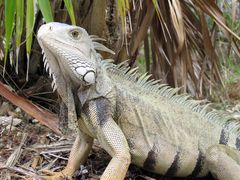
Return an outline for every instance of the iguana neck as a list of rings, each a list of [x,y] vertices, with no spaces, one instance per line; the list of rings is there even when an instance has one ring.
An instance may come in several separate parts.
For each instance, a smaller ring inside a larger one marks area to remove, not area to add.
[[[103,67],[101,62],[100,61],[97,67],[96,78],[95,84],[92,84],[88,86],[81,86],[78,90],[78,96],[82,105],[84,105],[86,101],[87,101],[98,98],[99,97],[107,97],[109,93],[113,92],[113,85],[109,76],[104,66]]]

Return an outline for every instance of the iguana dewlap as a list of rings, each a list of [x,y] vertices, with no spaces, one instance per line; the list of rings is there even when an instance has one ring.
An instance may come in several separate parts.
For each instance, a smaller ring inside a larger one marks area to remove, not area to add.
[[[41,26],[38,32],[38,40],[45,54],[44,62],[53,79],[53,85],[69,108],[69,120],[76,130],[78,135],[72,149],[67,166],[63,171],[45,178],[50,179],[59,179],[63,176],[71,176],[87,158],[95,137],[102,147],[110,154],[112,158],[100,179],[124,179],[130,163],[135,164],[147,170],[168,176],[185,177],[200,177],[211,173],[216,179],[225,180],[240,180],[240,151],[239,122],[218,111],[209,109],[206,105],[202,105],[197,101],[191,99],[186,95],[176,95],[177,90],[164,85],[159,85],[157,81],[149,80],[147,75],[139,75],[135,68],[131,70],[126,64],[115,65],[102,59],[96,50],[113,52],[97,42],[98,38],[94,36],[89,36],[83,28],[59,23],[49,23]],[[80,112],[77,118],[76,111]]]

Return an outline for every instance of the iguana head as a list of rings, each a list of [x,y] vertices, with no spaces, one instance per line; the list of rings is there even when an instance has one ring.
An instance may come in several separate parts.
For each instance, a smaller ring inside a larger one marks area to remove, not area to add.
[[[59,23],[53,22],[41,26],[39,30],[37,35],[39,43],[45,54],[44,61],[47,70],[49,67],[49,72],[52,77],[53,75],[53,85],[54,87],[58,86],[57,79],[59,76],[63,76],[62,79],[66,81],[71,81],[76,86],[83,85],[87,85],[94,84],[96,79],[96,70],[98,65],[100,61],[100,55],[95,50],[102,50],[107,51],[112,53],[112,51],[108,49],[104,46],[99,43],[95,42],[96,36],[89,36],[87,32],[83,28],[75,26]]]

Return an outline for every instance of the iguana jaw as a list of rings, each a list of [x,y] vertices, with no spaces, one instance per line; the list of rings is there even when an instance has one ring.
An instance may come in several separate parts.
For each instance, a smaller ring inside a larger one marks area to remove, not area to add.
[[[38,40],[41,47],[45,55],[44,61],[47,69],[49,68],[49,72],[53,79],[53,84],[56,84],[54,80],[58,78],[55,74],[56,70],[60,70],[65,80],[70,80],[74,86],[94,84],[95,82],[96,64],[96,58],[92,56],[94,49],[91,45],[88,45],[91,40],[85,38],[86,31],[81,28],[65,25],[58,23],[49,23],[42,26],[41,27],[38,32]],[[59,33],[61,34],[60,38],[57,38]],[[54,74],[50,73],[54,71]]]

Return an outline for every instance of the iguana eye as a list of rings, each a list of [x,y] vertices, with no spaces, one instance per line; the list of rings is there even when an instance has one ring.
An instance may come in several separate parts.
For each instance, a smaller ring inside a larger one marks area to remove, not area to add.
[[[75,39],[79,39],[81,36],[80,32],[76,30],[74,30],[70,32],[71,36]]]

